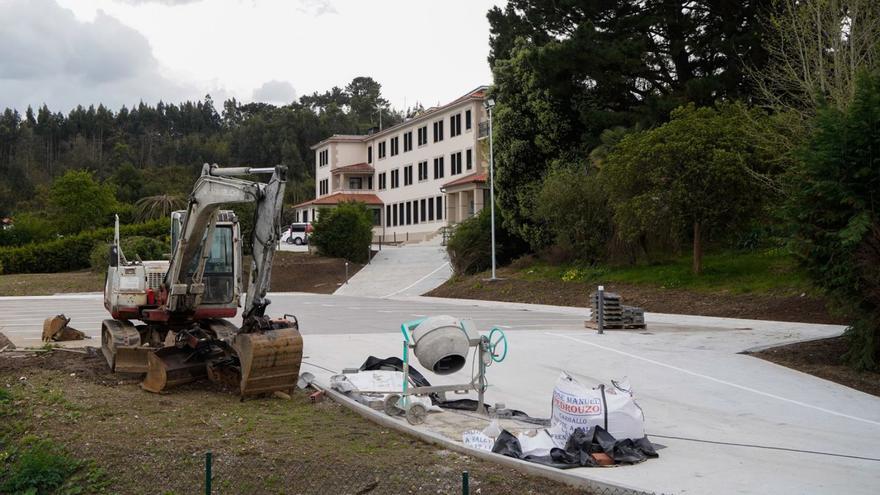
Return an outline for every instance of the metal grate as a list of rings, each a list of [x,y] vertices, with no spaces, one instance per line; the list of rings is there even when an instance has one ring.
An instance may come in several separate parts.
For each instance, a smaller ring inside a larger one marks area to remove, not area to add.
[[[162,283],[164,278],[164,273],[160,272],[149,272],[147,275],[147,288],[158,289]]]

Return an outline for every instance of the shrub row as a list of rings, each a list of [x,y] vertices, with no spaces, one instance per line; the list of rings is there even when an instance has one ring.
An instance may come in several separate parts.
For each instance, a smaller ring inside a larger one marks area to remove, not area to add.
[[[88,268],[90,264],[90,255],[96,244],[112,241],[114,228],[103,228],[61,238],[46,242],[15,247],[0,248],[0,264],[3,268],[3,273],[44,273],[63,272]],[[168,219],[160,219],[143,224],[125,225],[121,227],[121,236],[133,236],[156,237],[167,234],[169,227]]]

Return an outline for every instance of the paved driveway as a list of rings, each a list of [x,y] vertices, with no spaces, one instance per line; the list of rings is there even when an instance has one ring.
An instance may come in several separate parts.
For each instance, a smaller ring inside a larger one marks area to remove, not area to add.
[[[421,295],[441,285],[453,275],[444,247],[440,246],[439,241],[432,244],[427,244],[396,246],[384,246],[373,258],[371,262],[350,279],[348,284],[344,284],[334,293],[338,295],[377,297],[412,296]]]
[[[324,384],[333,372],[359,365],[369,354],[384,357],[401,354],[400,322],[435,313],[474,318],[482,331],[500,324],[508,334],[511,349],[506,361],[489,369],[489,402],[503,402],[537,417],[549,415],[551,392],[561,369],[567,371],[587,385],[628,376],[648,422],[648,430],[654,441],[665,446],[659,460],[611,469],[576,469],[578,475],[664,493],[751,493],[770,494],[831,493],[874,494],[880,483],[880,399],[848,388],[742,354],[743,349],[841,334],[839,326],[648,314],[649,331],[608,332],[603,336],[583,328],[584,311],[574,308],[408,297],[387,299],[307,294],[272,294],[272,314],[288,312],[298,315],[305,338],[304,370],[312,371]],[[41,319],[48,313],[63,311],[74,317],[73,325],[97,336],[97,324],[104,316],[99,296],[0,299],[0,327],[17,343],[38,342]],[[444,377],[428,375],[437,384],[468,381],[467,371]]]

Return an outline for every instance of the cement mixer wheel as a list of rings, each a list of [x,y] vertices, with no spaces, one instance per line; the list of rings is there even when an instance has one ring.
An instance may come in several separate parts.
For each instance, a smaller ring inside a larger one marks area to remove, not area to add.
[[[407,422],[411,425],[418,425],[424,423],[427,415],[427,409],[423,404],[419,403],[411,403],[406,410],[406,416]]]
[[[392,416],[397,416],[405,412],[397,405],[400,400],[401,396],[397,394],[390,394],[385,398],[384,403],[384,410],[387,415]]]

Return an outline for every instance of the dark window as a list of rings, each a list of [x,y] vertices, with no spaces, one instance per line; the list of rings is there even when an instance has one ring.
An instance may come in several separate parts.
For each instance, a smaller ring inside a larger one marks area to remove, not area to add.
[[[379,190],[383,190],[386,189],[386,174],[387,173],[383,172],[379,174],[378,187]]]
[[[465,113],[465,129],[469,131],[472,127],[472,125],[471,110],[467,110]]]
[[[442,220],[444,216],[443,214],[442,205],[442,196],[437,196],[435,199],[436,201],[437,220]]]
[[[394,205],[391,207],[393,211],[392,218],[393,216],[393,226],[397,226],[398,224],[398,211],[397,207]]]
[[[386,143],[385,141],[378,143],[378,158],[380,159],[385,158],[386,154]]]
[[[388,227],[392,226],[391,222],[391,218],[392,214],[391,212],[392,206],[390,205],[386,205],[386,212],[385,225]]]
[[[412,131],[409,131],[403,135],[404,137],[404,152],[407,152],[412,150]]]
[[[467,170],[471,170],[473,168],[473,164],[472,149],[467,149],[466,152],[466,166]]]
[[[409,225],[412,223],[412,203],[410,202],[406,202],[406,224]]]
[[[373,162],[372,153],[372,146],[368,146],[368,163],[372,163]]]
[[[428,161],[418,162],[418,180],[423,181],[428,179]]]
[[[373,190],[373,176],[371,175],[372,176],[367,176],[367,189],[369,190]]]
[[[404,186],[412,185],[413,181],[413,166],[411,165],[407,165],[409,166],[404,167]]]
[[[321,196],[325,195],[329,193],[329,179],[324,179],[319,182],[319,196]]]
[[[444,121],[440,120],[433,123],[433,141],[438,142],[443,140],[443,129]]]
[[[399,151],[399,137],[395,137],[390,140],[391,145],[390,148],[391,148],[390,152],[391,156],[395,156],[398,155]]]
[[[354,190],[359,190],[363,188],[363,178],[359,177],[350,177],[349,180],[349,189]]]
[[[413,201],[413,223],[418,224],[419,222],[419,204],[418,200],[414,200],[416,201]]]
[[[461,115],[460,113],[450,117],[450,137],[454,137],[461,134]]]
[[[427,126],[423,126],[418,129],[417,132],[418,146],[427,145],[428,139]]]
[[[450,175],[456,175],[462,173],[462,156],[460,152],[450,154],[450,160],[451,164]]]
[[[321,167],[326,166],[329,162],[329,150],[324,150],[320,152],[319,153],[319,166]]]
[[[399,169],[398,169],[391,171],[391,188],[398,188],[399,186]]]
[[[443,178],[445,174],[444,165],[444,157],[439,157],[434,159],[434,179]]]
[[[404,203],[399,203],[398,205],[400,222],[399,223],[400,225],[404,225],[405,216],[404,211]]]
[[[420,203],[420,209],[419,207],[420,213],[420,218],[422,222],[426,222],[426,210],[425,212],[426,206],[426,200],[421,198]]]

